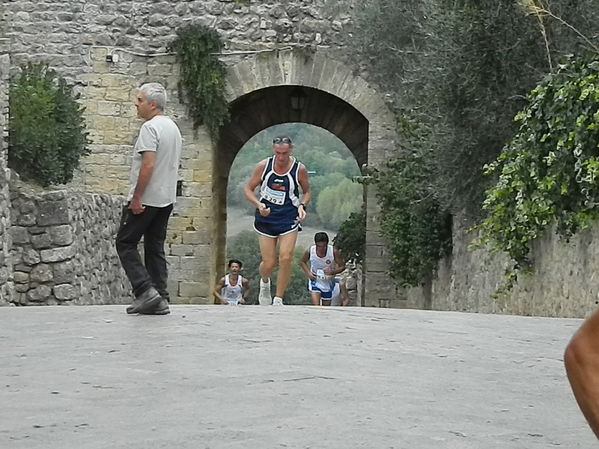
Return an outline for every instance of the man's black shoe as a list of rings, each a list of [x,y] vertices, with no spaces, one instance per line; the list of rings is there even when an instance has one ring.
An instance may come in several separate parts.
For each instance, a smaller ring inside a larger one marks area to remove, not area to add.
[[[140,314],[153,315],[166,315],[170,313],[170,311],[168,303],[165,299],[161,297],[161,298],[157,305],[154,309],[141,311],[139,312]]]
[[[155,310],[158,306],[162,298],[158,292],[154,287],[150,287],[150,288],[137,297],[130,306],[127,307],[126,312],[129,314],[142,313],[146,313]]]

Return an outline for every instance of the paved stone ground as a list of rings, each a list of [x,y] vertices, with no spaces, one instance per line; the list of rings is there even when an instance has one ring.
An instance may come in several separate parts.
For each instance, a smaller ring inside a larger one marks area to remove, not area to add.
[[[355,308],[175,306],[170,316],[127,316],[122,305],[57,307],[0,308],[0,448],[59,449],[245,448],[250,449],[293,448],[443,449],[590,448],[598,446],[575,403],[565,376],[562,358],[565,345],[582,320],[537,318],[407,310]]]

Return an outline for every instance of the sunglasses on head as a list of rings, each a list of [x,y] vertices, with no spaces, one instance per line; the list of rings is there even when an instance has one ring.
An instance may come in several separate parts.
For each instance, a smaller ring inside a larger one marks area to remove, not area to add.
[[[291,139],[288,137],[277,137],[273,139],[273,144],[287,144],[291,145]]]

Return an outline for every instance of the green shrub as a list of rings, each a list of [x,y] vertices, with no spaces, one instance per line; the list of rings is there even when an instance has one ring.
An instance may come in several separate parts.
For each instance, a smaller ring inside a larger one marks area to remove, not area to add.
[[[359,263],[363,262],[365,252],[366,224],[366,213],[363,205],[360,211],[351,213],[349,217],[341,224],[338,232],[333,242],[335,247],[339,250],[342,256],[346,262]]]
[[[83,113],[83,109],[77,101],[78,97],[73,95],[72,89],[63,78],[59,76],[44,63],[23,65],[20,73],[11,81],[9,97],[10,116],[9,121],[9,142],[8,165],[19,173],[23,179],[33,181],[45,186],[52,184],[66,183],[72,180],[74,171],[77,167],[82,156],[89,154],[88,142]]]
[[[430,279],[443,255],[449,253],[451,248],[451,217],[440,201],[434,186],[428,182],[431,178],[430,165],[425,164],[427,159],[416,153],[399,154],[396,160],[389,161],[383,170],[371,170],[369,182],[376,187],[378,200],[381,207],[380,218],[381,233],[388,245],[388,268],[390,276],[400,285],[406,287],[418,286]]]
[[[549,76],[529,94],[529,106],[519,113],[515,119],[520,126],[518,133],[506,146],[495,162],[486,166],[487,173],[498,177],[498,183],[488,190],[484,206],[487,216],[479,226],[480,236],[477,242],[478,246],[488,244],[492,250],[505,252],[514,260],[516,269],[529,267],[531,263],[529,259],[530,244],[555,222],[561,235],[569,236],[594,224],[599,217],[599,58],[596,53],[566,60],[558,72]]]

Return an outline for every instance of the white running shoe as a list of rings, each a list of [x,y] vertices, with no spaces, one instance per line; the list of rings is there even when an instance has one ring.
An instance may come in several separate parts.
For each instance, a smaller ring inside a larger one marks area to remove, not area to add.
[[[258,300],[260,305],[271,305],[272,303],[270,278],[266,283],[261,280],[260,278],[260,286]]]
[[[273,306],[284,306],[282,298],[275,296],[272,303]]]

